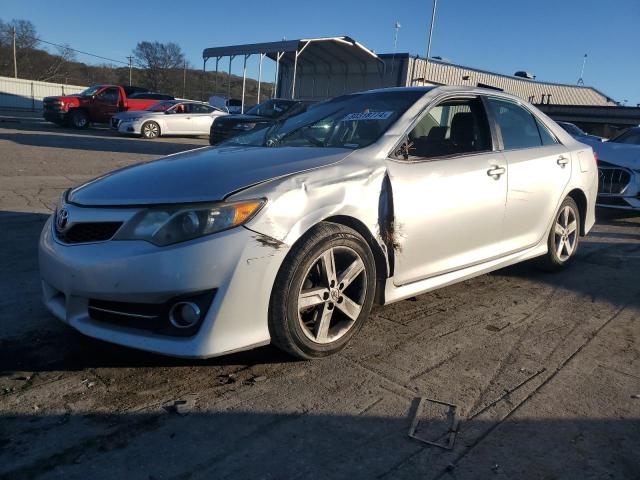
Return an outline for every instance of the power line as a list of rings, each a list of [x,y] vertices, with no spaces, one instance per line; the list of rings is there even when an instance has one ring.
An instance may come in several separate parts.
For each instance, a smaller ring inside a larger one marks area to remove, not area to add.
[[[31,38],[36,41],[55,46],[63,49],[70,50],[74,52],[112,62],[117,63],[128,66],[130,63],[119,60],[109,58],[83,51],[79,50],[63,45],[47,41],[37,37],[29,36]]]

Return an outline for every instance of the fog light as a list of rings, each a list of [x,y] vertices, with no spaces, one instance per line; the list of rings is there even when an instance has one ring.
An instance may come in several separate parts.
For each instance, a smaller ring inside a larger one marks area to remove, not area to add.
[[[178,302],[171,307],[169,314],[169,318],[170,322],[174,327],[182,329],[192,327],[200,320],[201,314],[200,308],[195,303],[189,302]]]

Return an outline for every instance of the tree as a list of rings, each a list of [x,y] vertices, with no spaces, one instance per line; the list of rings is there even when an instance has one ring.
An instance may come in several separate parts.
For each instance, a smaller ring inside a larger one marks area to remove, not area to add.
[[[173,90],[174,84],[170,77],[175,76],[175,70],[184,67],[185,57],[179,45],[172,42],[166,43],[142,41],[138,43],[136,47],[133,51],[133,55],[135,63],[142,71],[144,86],[158,92],[163,89],[169,90]]]
[[[14,19],[6,23],[0,20],[0,44],[3,46],[12,46],[14,28],[16,32],[16,49],[34,49],[38,41],[36,29],[34,24],[27,20],[18,20]]]

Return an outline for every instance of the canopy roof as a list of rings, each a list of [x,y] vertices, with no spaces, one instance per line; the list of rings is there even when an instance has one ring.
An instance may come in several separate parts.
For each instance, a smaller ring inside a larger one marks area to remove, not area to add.
[[[291,40],[208,48],[203,50],[203,59],[246,55],[263,54],[274,60],[287,63],[295,60],[297,54],[298,61],[304,63],[320,63],[329,64],[333,62],[346,63],[364,63],[370,61],[383,62],[377,55],[348,36]]]

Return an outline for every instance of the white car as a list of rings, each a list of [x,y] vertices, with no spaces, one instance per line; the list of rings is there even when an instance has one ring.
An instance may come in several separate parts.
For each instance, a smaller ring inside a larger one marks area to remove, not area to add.
[[[580,141],[591,145],[598,157],[599,181],[599,189],[597,203],[598,207],[640,211],[640,127],[632,127],[620,133],[606,142],[593,141],[588,139],[580,139]]]
[[[167,135],[208,135],[214,119],[227,113],[203,102],[172,100],[165,100],[157,103],[145,110],[139,111],[122,112],[113,116],[111,120],[111,127],[120,133],[138,135],[150,139]]]
[[[591,148],[579,143],[531,104],[505,93],[467,87],[381,89],[338,97],[269,127],[237,136],[217,147],[199,149],[124,168],[65,192],[54,214],[45,224],[38,249],[45,304],[53,314],[86,335],[135,348],[181,357],[209,357],[272,343],[297,357],[311,359],[340,351],[363,325],[374,302],[388,304],[535,257],[548,269],[563,269],[574,259],[581,238],[594,226],[598,171]]]

